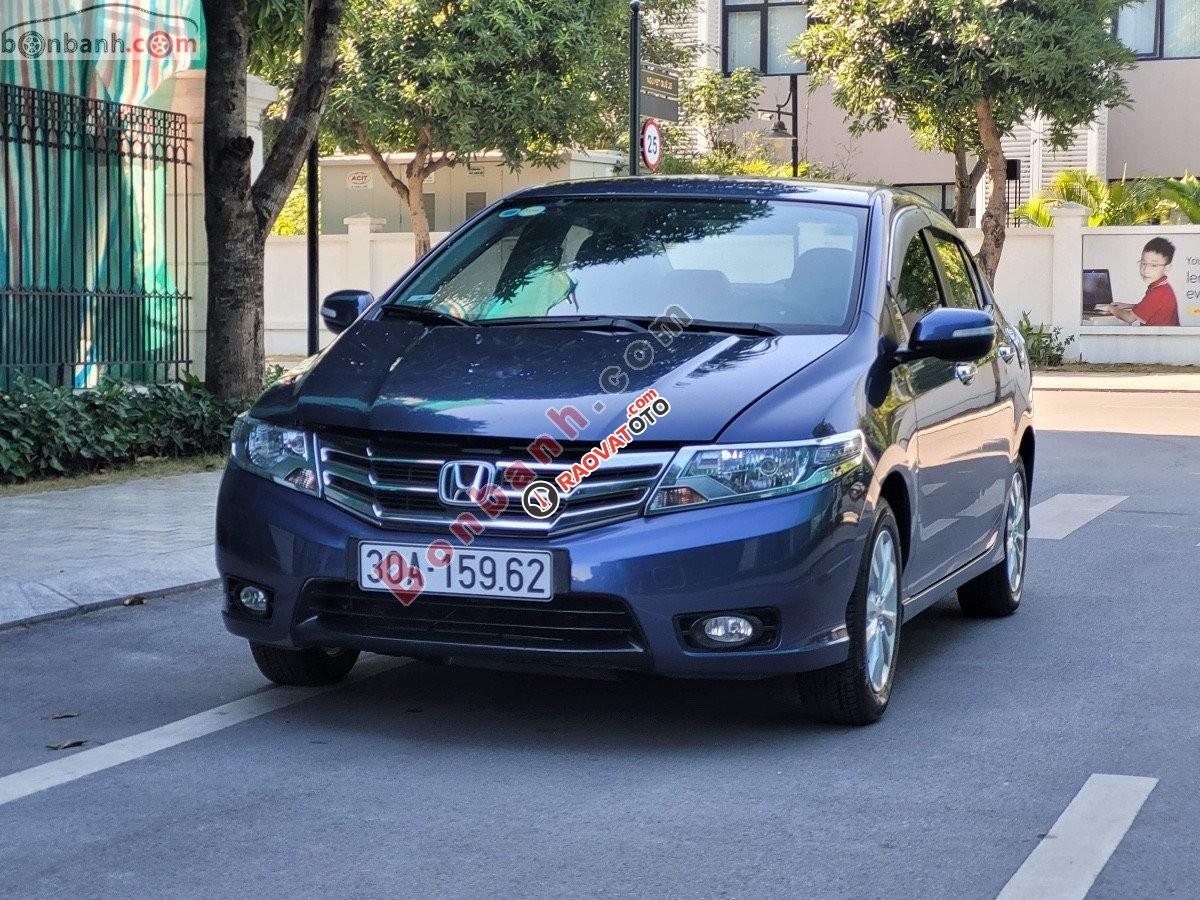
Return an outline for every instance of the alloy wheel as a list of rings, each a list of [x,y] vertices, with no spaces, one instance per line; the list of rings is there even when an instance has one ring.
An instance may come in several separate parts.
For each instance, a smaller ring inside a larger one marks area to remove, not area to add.
[[[895,539],[889,530],[880,530],[872,550],[866,602],[865,647],[867,674],[873,691],[878,695],[883,693],[888,683],[894,662],[899,612],[899,575]]]
[[[1023,480],[1019,473],[1015,473],[1012,477],[1009,490],[1005,535],[1006,547],[1006,566],[1009,588],[1014,595],[1018,594],[1022,585],[1025,562],[1027,534],[1027,504]]]

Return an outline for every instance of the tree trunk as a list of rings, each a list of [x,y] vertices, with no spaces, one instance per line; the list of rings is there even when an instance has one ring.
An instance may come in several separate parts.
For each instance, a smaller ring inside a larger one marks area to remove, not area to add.
[[[262,391],[265,365],[264,314],[264,242],[243,222],[229,222],[221,235],[216,235],[209,229],[209,253],[219,253],[227,261],[225,265],[209,267],[209,314],[206,339],[206,386],[219,397],[251,400]],[[219,316],[210,314],[215,309],[221,310]]]
[[[975,104],[981,142],[985,152],[990,188],[990,194],[980,221],[983,241],[975,258],[990,283],[994,284],[996,274],[1005,242],[1007,221],[1009,212],[1006,188],[1006,162],[1001,143],[1001,138],[993,116],[990,101],[984,98]]]
[[[263,316],[265,239],[294,183],[319,126],[320,114],[336,65],[337,38],[346,0],[312,0],[308,10],[300,70],[280,133],[257,180],[251,185],[250,164],[254,141],[247,135],[246,82],[250,36],[248,0],[203,0],[208,29],[204,134],[205,218],[209,263],[206,350],[206,385],[222,399],[251,399],[261,391],[265,364]]]
[[[430,235],[430,225],[424,204],[423,195],[423,186],[425,175],[423,171],[407,178],[407,204],[412,224],[415,253],[414,261],[419,260],[429,251],[431,246]]]
[[[251,203],[250,167],[253,141],[246,133],[246,72],[249,37],[249,24],[246,0],[205,0],[205,13],[209,24],[204,127],[205,221],[209,256],[206,349],[206,384],[220,398],[251,398],[261,390],[264,365],[264,346],[262,336],[262,281],[263,239]]]
[[[954,224],[959,228],[970,226],[971,207],[976,187],[986,170],[986,160],[978,160],[973,167],[968,167],[968,158],[965,150],[956,149],[954,153],[955,161],[955,193]]]

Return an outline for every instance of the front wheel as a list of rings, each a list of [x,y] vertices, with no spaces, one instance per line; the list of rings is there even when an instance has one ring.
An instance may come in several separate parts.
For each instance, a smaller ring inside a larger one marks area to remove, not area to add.
[[[1002,617],[1010,615],[1019,608],[1023,593],[1027,558],[1028,526],[1028,487],[1023,464],[1019,461],[1009,481],[1006,502],[1004,533],[1004,557],[997,565],[958,588],[959,605],[967,615],[981,617]]]
[[[877,721],[886,709],[890,697],[898,655],[901,621],[901,584],[902,562],[898,527],[893,512],[885,501],[881,500],[853,594],[846,610],[850,642],[848,659],[838,665],[798,675],[801,702],[807,711],[820,720],[838,724],[867,725]]]
[[[262,674],[277,685],[286,686],[314,686],[331,684],[341,680],[348,674],[357,661],[359,650],[316,647],[297,649],[290,649],[250,642],[253,657]]]

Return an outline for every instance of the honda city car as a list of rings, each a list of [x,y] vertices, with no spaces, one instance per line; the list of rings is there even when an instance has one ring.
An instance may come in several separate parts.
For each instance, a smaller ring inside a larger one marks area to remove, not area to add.
[[[247,641],[262,672],[277,684],[322,684],[345,677],[362,651],[436,661],[557,671],[651,672],[683,678],[796,678],[799,702],[819,719],[866,725],[883,714],[894,686],[903,628],[911,618],[954,590],[967,615],[1004,616],[1017,610],[1024,590],[1029,497],[1035,451],[1026,350],[951,222],[918,196],[886,188],[747,179],[644,177],[561,183],[518,191],[469,219],[378,298],[361,291],[338,291],[320,309],[334,340],[270,387],[236,425],[217,510],[217,561],[225,586],[224,624]]]

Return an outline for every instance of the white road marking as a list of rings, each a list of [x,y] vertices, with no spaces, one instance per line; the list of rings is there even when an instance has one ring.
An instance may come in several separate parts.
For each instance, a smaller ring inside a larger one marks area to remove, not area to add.
[[[1129,497],[1125,495],[1106,495],[1061,493],[1031,507],[1029,537],[1056,540],[1064,538]]]
[[[0,805],[43,791],[225,729],[243,722],[275,711],[407,664],[413,660],[386,657],[370,657],[359,664],[346,680],[332,685],[308,688],[273,688],[176,721],[171,723],[0,778]]]
[[[1092,774],[1049,831],[1001,891],[996,900],[1083,899],[1132,824],[1142,806],[1159,780],[1149,777],[1102,774]]]

